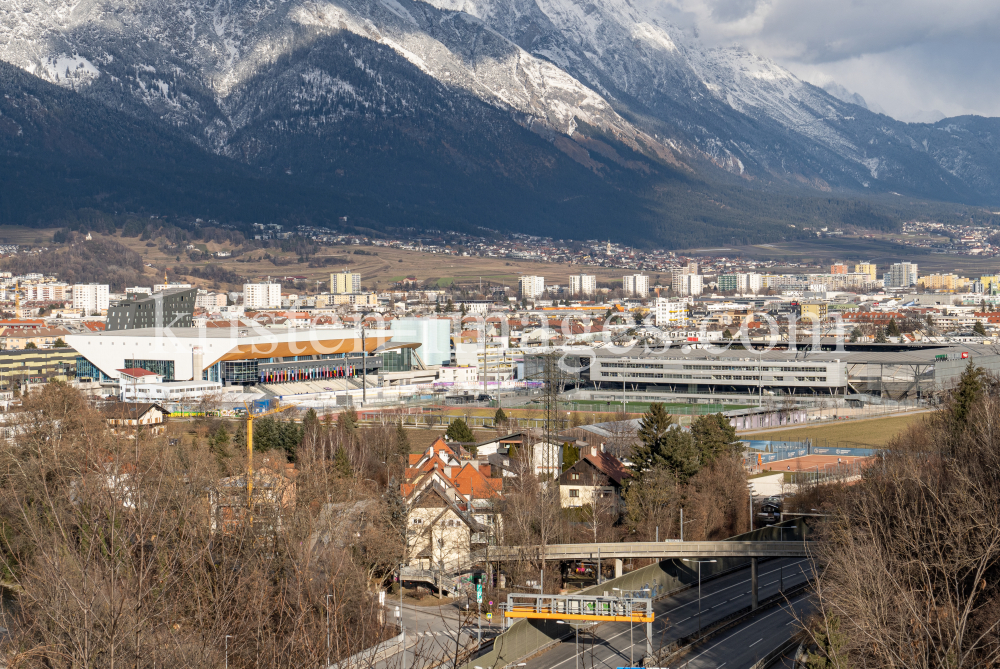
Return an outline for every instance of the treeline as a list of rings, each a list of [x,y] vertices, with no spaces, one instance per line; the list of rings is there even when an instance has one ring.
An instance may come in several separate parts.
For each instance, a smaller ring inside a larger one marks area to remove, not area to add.
[[[388,457],[401,451],[395,426],[361,429],[349,418],[321,423],[313,413],[302,423],[261,419],[254,433],[262,449],[254,458],[256,500],[252,518],[246,511],[245,489],[247,461],[240,435],[233,436],[224,423],[206,419],[192,424],[196,436],[173,439],[144,430],[110,432],[102,413],[68,385],[54,383],[24,399],[22,410],[10,415],[8,425],[17,425],[18,439],[0,441],[0,511],[0,568],[6,588],[0,651],[9,667],[190,667],[199,669],[319,666],[344,659],[397,633],[381,620],[376,588],[387,584],[403,550],[406,514],[386,479],[387,468],[401,474],[401,463]],[[420,644],[411,653],[424,653]]]
[[[807,665],[812,669],[824,667],[989,667],[1000,662],[1000,497],[1000,380],[969,363],[958,385],[939,409],[895,438],[853,485],[810,488],[789,502],[796,508],[817,510],[829,516],[818,526],[813,553],[817,560],[815,599],[819,611],[805,626],[813,646]]]
[[[107,283],[112,291],[122,291],[128,286],[141,285],[143,275],[143,264],[141,256],[115,240],[100,237],[89,241],[81,241],[70,246],[30,255],[14,255],[3,259],[0,264],[4,270],[17,274],[34,272],[55,276],[68,283]]]

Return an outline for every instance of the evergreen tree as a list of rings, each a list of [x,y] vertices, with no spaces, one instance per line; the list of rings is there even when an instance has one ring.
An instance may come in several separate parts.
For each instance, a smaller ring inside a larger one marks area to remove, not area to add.
[[[741,447],[734,428],[722,413],[700,416],[691,424],[691,434],[700,452],[702,464],[708,464],[718,457],[738,453]]]
[[[449,425],[446,431],[446,436],[453,441],[464,443],[471,443],[475,441],[475,436],[464,420],[460,418],[456,418]]]
[[[580,457],[580,449],[568,442],[563,444],[563,466],[562,471],[566,471],[579,461]]]
[[[353,433],[357,426],[358,422],[358,418],[356,410],[352,407],[349,407],[348,409],[340,413],[337,419],[338,425],[348,433]]]
[[[958,384],[952,396],[951,411],[953,420],[958,427],[964,427],[972,408],[983,388],[984,369],[974,366],[971,359],[962,374]]]
[[[507,454],[508,458],[512,463],[518,456],[518,451],[517,447],[512,443],[508,448],[508,452]]]
[[[210,451],[214,454],[221,467],[223,461],[231,456],[229,449],[231,439],[224,423],[220,425],[210,436],[208,442]]]
[[[722,338],[725,340],[730,340],[732,339],[732,335],[729,329],[728,328],[723,331]]]
[[[858,341],[863,334],[859,327],[855,326],[852,330],[850,334],[849,341],[853,343]]]
[[[683,431],[675,424],[662,403],[652,403],[641,421],[638,433],[641,444],[635,451],[635,461],[641,474],[656,467],[664,467],[675,473],[681,482],[685,482],[701,468],[701,453],[691,434]]]
[[[344,449],[342,447],[337,450],[334,459],[334,470],[338,476],[345,478],[349,478],[353,477],[354,473],[347,455]]]
[[[977,321],[973,327],[973,331],[981,336],[986,336],[987,334],[985,327],[981,321]]]
[[[411,444],[402,422],[397,424],[395,443],[397,452],[404,458],[404,463],[411,450]]]
[[[897,337],[900,335],[900,331],[896,323],[894,318],[891,318],[889,323],[887,327],[887,332],[888,336],[892,336]]]
[[[887,343],[886,333],[884,328],[878,326],[874,342],[877,343]]]
[[[494,421],[495,425],[501,425],[507,422],[508,418],[502,408],[498,408],[496,412],[494,417]]]

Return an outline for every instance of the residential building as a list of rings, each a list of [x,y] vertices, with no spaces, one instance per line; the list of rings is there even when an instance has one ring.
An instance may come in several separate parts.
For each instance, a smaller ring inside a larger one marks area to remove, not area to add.
[[[349,270],[330,274],[330,293],[334,294],[361,293],[361,273],[354,273]]]
[[[561,443],[536,442],[531,446],[532,458],[532,468],[536,477],[548,477],[557,478],[562,471],[563,459],[563,448]]]
[[[63,328],[42,328],[29,330],[10,328],[1,328],[0,333],[0,349],[9,350],[24,349],[29,343],[40,349],[50,348],[60,340],[65,344],[65,337],[71,333]]]
[[[40,383],[54,380],[68,381],[75,377],[78,357],[78,352],[72,348],[65,348],[8,350],[0,352],[0,388],[11,389],[31,383]]]
[[[112,433],[127,436],[134,438],[138,431],[145,430],[153,434],[160,434],[164,430],[163,423],[170,412],[158,404],[152,403],[135,403],[111,402],[102,407],[101,411]]]
[[[803,322],[808,323],[819,323],[826,319],[828,312],[828,303],[816,301],[814,302],[804,302],[800,303],[800,317]]]
[[[955,274],[933,274],[918,278],[917,285],[927,290],[943,290],[951,292],[963,289],[967,286],[969,282],[967,278],[959,276]],[[983,277],[987,279],[993,277]]]
[[[129,299],[118,302],[108,310],[106,331],[152,328],[191,327],[195,305],[196,288],[172,288],[168,290],[156,292],[149,296],[136,293],[129,294]]]
[[[100,315],[108,309],[110,300],[109,286],[106,284],[77,284],[73,286],[73,309],[79,309],[86,315]]]
[[[908,287],[917,283],[918,275],[918,267],[916,263],[901,262],[892,264],[888,273],[888,280],[887,287]]]
[[[878,280],[877,267],[875,263],[859,263],[855,265],[855,273],[867,274],[872,282],[877,282]]]
[[[686,299],[676,300],[671,300],[663,297],[659,297],[654,299],[651,311],[654,317],[656,327],[677,327],[686,325],[689,319],[689,315],[690,300]]]
[[[648,294],[649,290],[649,276],[641,274],[634,274],[623,276],[623,289],[625,294],[641,298],[645,298]]]
[[[577,274],[579,275],[570,275],[569,280],[569,294],[576,295],[587,297],[592,296],[596,293],[596,275]]]
[[[741,284],[745,285],[745,278],[743,281],[739,280],[746,275],[732,274],[722,274],[717,277],[716,284],[717,290],[721,292],[728,292],[741,290]]]
[[[195,307],[212,311],[216,310],[227,305],[228,296],[224,293],[208,293],[197,295],[195,301]]]
[[[605,503],[616,510],[620,507],[623,483],[630,475],[621,461],[600,447],[581,447],[580,459],[559,476],[560,505],[564,508],[589,506],[594,509],[595,504]]]
[[[241,532],[247,526],[248,514],[253,514],[253,531],[259,535],[273,535],[281,526],[284,514],[294,509],[297,499],[297,483],[298,471],[293,463],[286,463],[264,455],[262,464],[254,469],[252,476],[253,510],[248,509],[247,498],[247,474],[220,479],[209,491],[209,528],[212,533],[228,534]]]
[[[675,295],[682,296],[694,296],[701,295],[703,291],[703,276],[698,274],[681,274],[672,281],[672,289]]]
[[[72,289],[68,284],[62,283],[40,283],[26,285],[21,287],[23,300],[27,302],[37,301],[44,302],[60,302],[72,299]]]
[[[830,266],[830,274],[839,274],[843,275],[848,273],[848,266],[845,264],[835,264]]]
[[[281,308],[281,283],[265,283],[249,284],[244,284],[243,297],[243,302],[245,310],[258,309],[276,309]]]
[[[519,294],[522,299],[534,299],[539,297],[545,292],[544,277],[532,275],[524,275],[519,277],[518,281],[519,287]]]
[[[671,271],[671,290],[676,295],[689,295],[692,293],[685,292],[691,283],[683,278],[687,275],[698,275],[698,266],[696,262],[689,262],[684,268],[676,268]]]

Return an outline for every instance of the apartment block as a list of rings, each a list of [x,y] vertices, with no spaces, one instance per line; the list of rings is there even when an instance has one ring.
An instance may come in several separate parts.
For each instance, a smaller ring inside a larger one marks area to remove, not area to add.
[[[644,298],[648,295],[649,289],[649,276],[641,274],[634,274],[623,276],[623,289],[625,294],[637,297]]]
[[[592,275],[580,274],[578,275],[571,275],[569,278],[569,293],[572,295],[591,296],[596,293],[596,276]]]
[[[272,309],[281,308],[281,283],[258,283],[256,284],[244,284],[244,293],[243,297],[245,309]]]
[[[333,273],[330,274],[330,293],[335,294],[361,293],[361,277],[360,273],[354,273],[349,270],[344,270],[343,272]]]
[[[98,315],[107,310],[110,303],[109,285],[105,284],[77,284],[73,286],[73,308],[81,310],[86,315]]]
[[[519,286],[519,295],[524,299],[531,299],[539,297],[543,294],[545,289],[544,284],[544,276],[525,275],[518,278]]]

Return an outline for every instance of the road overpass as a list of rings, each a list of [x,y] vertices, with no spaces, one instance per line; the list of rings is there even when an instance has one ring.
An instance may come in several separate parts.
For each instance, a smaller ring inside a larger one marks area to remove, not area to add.
[[[667,542],[641,542],[558,544],[538,546],[491,547],[488,552],[480,552],[475,556],[483,561],[554,560],[613,559],[618,560],[633,558],[659,559],[706,558],[799,558],[808,556],[808,547],[805,541],[693,541],[687,542],[671,541]]]

